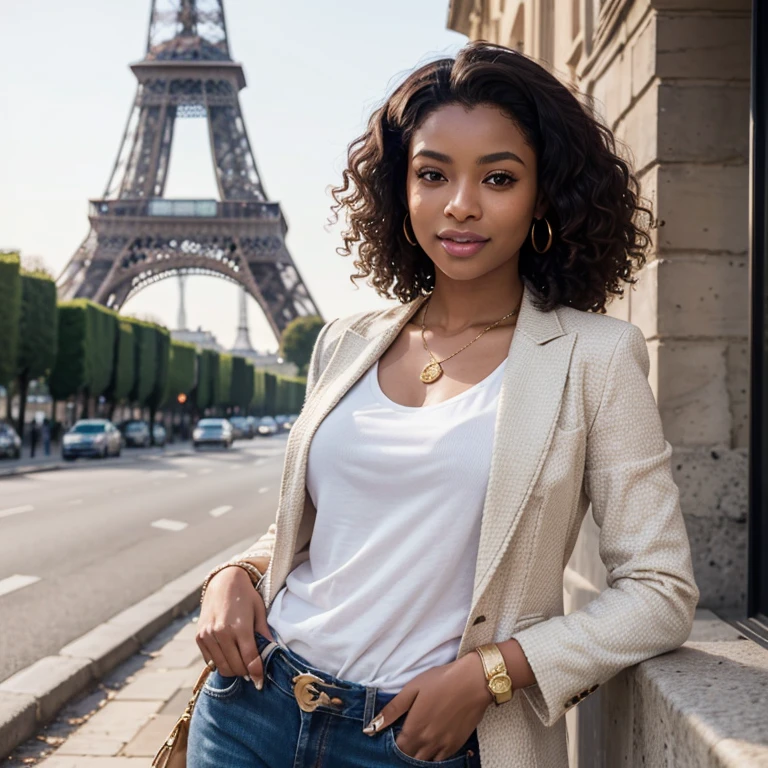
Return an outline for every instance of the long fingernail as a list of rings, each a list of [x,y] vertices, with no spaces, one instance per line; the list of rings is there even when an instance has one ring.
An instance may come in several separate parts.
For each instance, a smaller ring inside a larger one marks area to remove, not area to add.
[[[251,679],[249,675],[245,675],[243,680],[250,681]]]
[[[254,685],[257,690],[261,691],[263,687],[263,679],[259,678],[255,679],[251,679]]]
[[[379,715],[364,728],[363,727],[363,732],[369,735],[371,735],[376,732],[383,723],[383,715]]]

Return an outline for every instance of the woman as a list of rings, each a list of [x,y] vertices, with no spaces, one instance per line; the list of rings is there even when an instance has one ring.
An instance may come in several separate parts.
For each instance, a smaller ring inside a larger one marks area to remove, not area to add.
[[[355,265],[381,295],[397,298],[396,307],[336,319],[322,327],[311,358],[305,404],[288,440],[277,521],[252,549],[212,574],[203,597],[197,641],[212,673],[192,719],[189,760],[197,768],[432,765],[495,768],[568,766],[564,713],[625,667],[677,647],[687,639],[699,594],[659,414],[647,379],[649,359],[643,334],[634,325],[605,315],[605,305],[643,263],[648,236],[636,219],[651,212],[639,204],[636,179],[614,150],[612,134],[557,80],[521,54],[480,41],[412,73],[370,120],[367,130],[351,147],[343,184],[334,190],[335,210],[349,214],[342,255],[359,248]],[[608,589],[582,609],[563,616],[563,572],[590,502],[608,575]]]

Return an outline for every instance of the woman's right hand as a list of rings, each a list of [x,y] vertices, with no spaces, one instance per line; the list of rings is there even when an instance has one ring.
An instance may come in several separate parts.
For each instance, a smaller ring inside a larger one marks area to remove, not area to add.
[[[259,690],[263,684],[263,668],[254,637],[256,631],[269,639],[274,640],[267,624],[266,609],[262,596],[255,590],[249,575],[243,568],[232,566],[223,569],[209,581],[204,597],[198,622],[196,641],[206,662],[212,660],[220,674],[225,677],[240,676],[249,676]]]

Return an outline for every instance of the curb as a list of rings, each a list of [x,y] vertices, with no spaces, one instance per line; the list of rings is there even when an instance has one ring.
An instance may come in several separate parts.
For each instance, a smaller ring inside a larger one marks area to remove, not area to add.
[[[68,701],[93,686],[106,673],[136,653],[147,641],[177,618],[193,611],[198,607],[202,582],[211,568],[251,545],[254,539],[250,537],[213,556],[142,600],[63,647],[56,656],[44,657],[0,683],[0,759],[4,759],[17,746],[35,734],[39,727],[50,721]]]
[[[58,470],[72,469],[78,466],[75,462],[55,462],[37,466],[33,465],[17,467],[0,468],[0,478]],[[143,454],[136,454],[133,458],[139,460],[145,460],[149,456],[159,456],[171,458],[188,455],[192,453],[192,448],[178,449],[174,451],[165,451],[161,453]]]

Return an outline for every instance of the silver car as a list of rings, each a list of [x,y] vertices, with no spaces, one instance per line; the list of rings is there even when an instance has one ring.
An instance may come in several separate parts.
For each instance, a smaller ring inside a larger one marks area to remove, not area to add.
[[[193,431],[193,447],[196,449],[208,445],[219,445],[227,449],[231,447],[234,439],[234,434],[232,426],[228,420],[223,418],[204,418],[198,422]]]
[[[105,419],[85,419],[77,421],[63,437],[62,450],[62,457],[66,460],[73,460],[80,456],[99,458],[105,458],[110,455],[119,456],[121,451],[122,443],[122,437],[120,431],[109,421]]]

